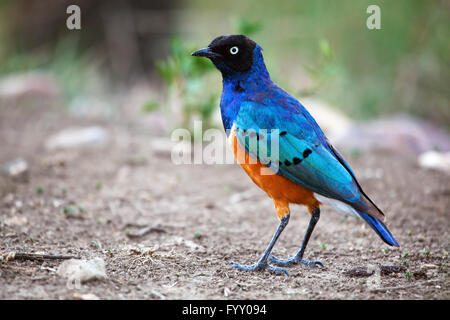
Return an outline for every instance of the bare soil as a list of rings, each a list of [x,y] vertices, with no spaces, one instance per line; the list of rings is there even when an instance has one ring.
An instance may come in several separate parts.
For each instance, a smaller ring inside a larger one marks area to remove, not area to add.
[[[155,135],[154,130],[139,123],[110,123],[72,118],[58,111],[44,107],[26,108],[1,106],[0,111],[0,165],[22,156],[30,166],[28,182],[15,181],[5,176],[0,176],[0,254],[16,251],[74,255],[87,259],[99,257],[105,260],[108,280],[87,282],[78,288],[71,287],[55,272],[61,261],[0,260],[0,299],[76,299],[85,294],[93,294],[101,299],[450,299],[448,256],[449,250],[450,184],[448,175],[418,167],[415,158],[395,153],[379,151],[354,155],[345,154],[368,194],[387,215],[387,224],[400,243],[400,248],[387,247],[370,228],[359,220],[341,215],[325,206],[304,258],[323,261],[325,269],[296,265],[288,268],[290,276],[272,274],[266,271],[253,273],[241,272],[230,267],[229,262],[253,263],[261,256],[278,224],[273,204],[263,191],[257,188],[237,165],[172,165],[170,155],[153,150],[150,141]],[[87,126],[93,124],[105,126],[111,136],[107,146],[49,151],[44,148],[45,138],[69,125]],[[293,207],[290,222],[274,248],[274,254],[281,257],[294,254],[299,246],[310,218],[305,207]],[[373,270],[381,271],[378,278]]]

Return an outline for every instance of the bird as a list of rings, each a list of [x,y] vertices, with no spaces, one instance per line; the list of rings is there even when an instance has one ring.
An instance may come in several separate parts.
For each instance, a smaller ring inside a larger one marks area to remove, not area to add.
[[[276,274],[289,274],[285,267],[298,264],[314,267],[325,268],[320,261],[303,259],[308,242],[319,219],[322,205],[331,206],[339,212],[362,219],[371,227],[384,242],[391,246],[400,247],[397,241],[384,223],[385,215],[364,192],[353,171],[341,154],[330,142],[312,116],[299,101],[272,81],[262,56],[262,47],[245,35],[224,35],[216,38],[205,48],[192,52],[192,56],[208,58],[221,73],[223,85],[220,106],[222,121],[229,144],[239,164],[255,184],[264,191],[273,201],[279,222],[278,227],[262,255],[254,264],[246,265],[231,261],[232,267],[245,271],[258,271],[267,270]],[[306,206],[310,215],[309,223],[301,245],[295,255],[282,259],[271,254],[272,250],[277,240],[290,220],[290,204]],[[277,146],[272,148],[268,141],[277,141]]]

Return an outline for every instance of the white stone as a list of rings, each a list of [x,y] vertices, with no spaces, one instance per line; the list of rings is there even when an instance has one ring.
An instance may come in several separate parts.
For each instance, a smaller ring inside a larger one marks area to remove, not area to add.
[[[87,282],[93,280],[102,280],[107,278],[105,267],[105,263],[103,259],[99,258],[95,258],[90,260],[86,260],[72,259],[65,261],[58,267],[57,274],[68,279],[69,281],[82,283]]]
[[[45,144],[45,147],[50,150],[54,149],[63,148],[71,148],[83,146],[88,146],[103,145],[107,142],[109,137],[107,131],[101,127],[95,126],[90,127],[82,128],[69,128],[62,131],[48,138]]]
[[[438,170],[450,173],[450,152],[442,153],[443,152],[432,151],[428,151],[423,153],[418,157],[418,159],[419,165],[425,168]]]

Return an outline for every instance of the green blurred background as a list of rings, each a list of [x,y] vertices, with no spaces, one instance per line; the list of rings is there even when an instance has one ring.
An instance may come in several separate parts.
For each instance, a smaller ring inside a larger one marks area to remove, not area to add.
[[[194,115],[208,121],[218,106],[221,82],[219,74],[213,71],[210,63],[188,56],[192,50],[205,46],[217,35],[245,32],[263,47],[266,62],[273,79],[298,98],[310,96],[319,98],[356,119],[366,119],[397,113],[409,113],[450,129],[449,87],[450,81],[450,2],[417,0],[377,1],[349,1],[316,0],[312,1],[226,0],[213,1],[143,0],[126,1],[114,0],[85,1],[41,0],[0,0],[0,78],[13,74],[39,70],[49,72],[55,76],[62,88],[66,104],[76,108],[80,96],[89,99],[101,97],[109,107],[120,102],[121,93],[129,91],[138,83],[144,82],[155,94],[142,103],[142,112],[151,112],[165,108],[175,100],[181,113],[181,122],[187,126]],[[71,3],[81,6],[81,30],[71,31],[66,28],[66,9]],[[381,30],[368,30],[366,26],[367,8],[371,3],[381,7]]]

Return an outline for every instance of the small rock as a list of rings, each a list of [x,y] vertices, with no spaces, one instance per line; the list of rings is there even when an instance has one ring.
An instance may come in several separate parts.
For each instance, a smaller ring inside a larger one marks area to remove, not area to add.
[[[419,165],[425,168],[438,170],[450,173],[450,152],[442,153],[444,152],[432,151],[428,151],[423,153],[418,157],[418,159]]]
[[[330,137],[330,141],[340,149],[350,151],[353,149],[362,150],[375,149],[390,150],[406,154],[417,155],[427,151],[436,149],[446,151],[450,150],[450,137],[444,130],[424,121],[405,115],[397,115],[392,117],[370,121],[366,123],[356,123],[350,126],[343,134],[334,137]]]
[[[62,204],[62,202],[56,199],[55,198],[52,202],[52,204],[54,208],[59,208]]]
[[[22,158],[18,158],[6,164],[3,168],[3,172],[8,176],[14,180],[22,182],[27,182],[28,180],[28,175],[29,173],[28,166],[27,162],[23,159]]]
[[[157,226],[149,227],[145,227],[140,229],[136,231],[130,231],[128,228],[126,234],[129,238],[137,238],[142,237],[152,232],[162,233],[166,233],[166,229],[165,231],[161,226],[155,225]]]
[[[129,255],[147,255],[151,256],[156,252],[160,249],[159,248],[158,246],[152,247],[147,247],[140,246],[136,247],[126,247],[121,250],[126,251],[127,251]]]
[[[14,194],[10,193],[8,194],[4,197],[3,201],[5,205],[11,205],[13,203],[14,199]]]
[[[96,126],[91,127],[83,128],[69,128],[62,131],[48,138],[44,146],[49,150],[57,149],[60,148],[64,149],[87,146],[97,146],[106,144],[108,140],[109,136],[107,132],[104,128]]]
[[[74,296],[73,294],[74,299],[81,300],[100,300],[99,297],[92,293],[84,294],[75,293]]]
[[[103,259],[99,258],[95,258],[90,260],[84,260],[72,259],[65,261],[58,267],[57,274],[68,279],[69,281],[82,283],[94,280],[103,280],[107,278],[105,267],[105,263]]]
[[[25,225],[29,222],[28,221],[26,217],[13,216],[13,217],[5,219],[4,220],[4,224],[8,226],[12,226],[16,225],[18,226]]]
[[[183,242],[185,246],[192,250],[197,250],[201,252],[206,252],[206,249],[202,246],[197,244],[192,241],[184,239],[183,238]]]

